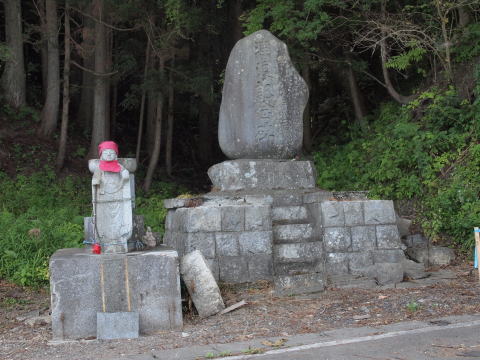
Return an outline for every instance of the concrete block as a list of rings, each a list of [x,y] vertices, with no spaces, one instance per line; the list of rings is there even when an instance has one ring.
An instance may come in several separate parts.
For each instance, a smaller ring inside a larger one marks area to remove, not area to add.
[[[324,232],[324,238],[325,250],[328,252],[338,252],[347,251],[351,245],[350,229],[343,227],[333,227],[331,228],[326,228]]]
[[[221,225],[222,231],[243,231],[245,228],[245,206],[221,206]]]
[[[319,191],[315,192],[311,192],[304,194],[303,199],[303,204],[319,203],[323,201],[326,201],[332,198],[332,192],[324,191]]]
[[[245,231],[252,231],[271,230],[272,225],[271,218],[271,206],[245,206]]]
[[[327,274],[331,275],[346,274],[349,272],[349,257],[347,253],[328,253],[326,259],[327,259],[326,264],[326,270]]]
[[[352,247],[352,251],[365,251],[372,250],[376,248],[376,231],[375,226],[356,226],[350,228],[351,233]]]
[[[303,222],[307,221],[308,217],[307,210],[304,206],[285,206],[283,207],[273,207],[272,212],[272,217],[273,221],[282,222]]]
[[[287,263],[277,262],[274,265],[274,275],[296,275],[310,273],[325,273],[325,265],[321,258],[320,260],[316,260],[308,262],[296,262],[292,263],[292,262]]]
[[[271,205],[275,202],[274,201],[273,195],[260,194],[256,194],[252,195],[253,194],[247,194],[244,196],[244,200],[247,206],[248,205],[252,205],[256,206],[261,205]]]
[[[402,248],[403,245],[400,239],[398,229],[396,225],[378,225],[376,227],[377,249],[397,249]]]
[[[359,201],[346,201],[342,202],[344,212],[345,220],[345,226],[356,226],[364,224],[363,202]]]
[[[380,285],[395,284],[403,281],[403,277],[404,273],[402,263],[380,263],[374,265],[376,272],[376,279],[379,284]]]
[[[350,253],[348,254],[349,262],[349,269],[352,274],[356,274],[360,271],[366,267],[373,265],[374,263],[373,255],[371,251],[364,251],[366,252]]]
[[[248,281],[267,280],[271,280],[273,275],[273,271],[272,256],[269,254],[257,254],[259,255],[250,256],[246,257],[247,260],[249,277]]]
[[[304,241],[310,239],[314,237],[314,230],[312,224],[287,224],[285,225],[275,225],[273,229],[275,243],[294,242],[299,242]]]
[[[289,295],[307,293],[311,293],[323,291],[325,287],[325,279],[324,274],[318,273],[308,273],[310,274],[287,275],[274,276],[274,281],[275,293],[279,295]]]
[[[404,252],[400,249],[395,249],[391,250],[377,250],[373,251],[373,258],[375,263],[397,263],[402,262],[405,258]]]
[[[117,312],[113,313],[103,312],[97,312],[97,339],[105,340],[118,339],[131,339],[139,337],[139,316],[138,312]]]
[[[223,256],[224,257],[219,257],[220,281],[235,283],[243,283],[249,281],[248,266],[246,257],[244,256],[231,257]]]
[[[185,284],[200,317],[204,318],[218,313],[225,308],[219,288],[210,269],[201,252],[197,250],[196,251],[189,253],[182,258],[180,265],[180,270]]]
[[[393,203],[391,200],[368,200],[364,202],[365,225],[396,224],[396,218]]]
[[[216,244],[216,252],[217,256],[237,256],[240,254],[239,249],[238,238],[239,234],[234,232],[223,232],[215,234]]]
[[[299,192],[291,191],[287,192],[277,192],[272,196],[273,200],[273,207],[294,206],[299,206],[303,204],[303,193]]]
[[[276,262],[305,262],[318,260],[322,258],[323,254],[323,247],[322,242],[317,241],[317,242],[302,243],[282,244],[274,246],[274,251],[275,255],[274,260]]]
[[[221,214],[220,207],[212,206],[199,206],[201,207],[189,208],[186,214],[186,232],[194,233],[197,232],[210,232],[221,231]]]
[[[215,258],[215,233],[210,233],[198,232],[196,233],[188,233],[187,235],[185,247],[185,253],[189,253],[195,250],[200,250],[205,257],[210,258]]]
[[[175,210],[174,215],[172,219],[172,228],[174,231],[185,232],[187,228],[187,222],[188,218],[187,216],[190,210],[189,208],[180,208]]]
[[[271,254],[272,250],[273,236],[272,231],[255,231],[251,232],[243,232],[239,234],[239,242],[240,250],[241,254],[245,255],[262,254]]]
[[[125,306],[122,311],[128,310],[125,304],[125,272],[128,276],[131,298],[131,310],[139,313],[139,332],[145,334],[161,330],[170,330],[182,328],[182,320],[178,256],[176,251],[160,248],[126,254],[96,255],[85,249],[60,249],[50,258],[50,278],[53,339],[57,340],[78,339],[93,337],[97,335],[97,312],[102,312],[102,301],[100,275],[102,261],[104,269],[105,294],[107,305],[110,309],[118,309]],[[103,262],[107,259],[112,260],[115,265],[128,263],[128,273],[124,264],[120,271],[107,268],[113,262]],[[113,283],[118,284],[122,289],[112,288]]]
[[[177,251],[179,256],[183,256],[185,252],[185,246],[187,238],[187,234],[185,233],[178,232],[174,231],[166,231],[163,238],[163,244],[176,250]]]
[[[321,203],[321,207],[323,220],[323,227],[339,227],[345,225],[345,219],[343,206],[342,202],[334,201],[326,201]]]
[[[328,281],[328,286],[332,288],[356,288],[369,289],[376,288],[377,284],[376,280],[357,275],[345,274],[337,275],[329,276]]]
[[[174,222],[175,214],[175,210],[168,210],[167,213],[165,220],[165,230],[168,231],[173,231],[178,229],[174,229]]]

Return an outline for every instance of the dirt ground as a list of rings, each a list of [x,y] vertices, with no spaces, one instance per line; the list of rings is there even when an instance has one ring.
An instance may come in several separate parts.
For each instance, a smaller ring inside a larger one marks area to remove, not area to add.
[[[47,344],[52,336],[50,324],[40,321],[33,323],[32,316],[49,314],[49,291],[25,289],[0,281],[0,360],[19,359],[102,359],[148,353],[153,350],[158,350],[214,343],[224,343],[249,340],[258,337],[282,337],[286,339],[291,335],[305,333],[316,333],[336,328],[362,326],[377,326],[405,320],[426,320],[449,315],[480,313],[480,285],[477,273],[469,263],[450,267],[442,271],[452,274],[432,285],[408,288],[360,289],[330,289],[324,292],[305,296],[274,297],[271,285],[265,281],[239,286],[222,286],[222,293],[227,306],[244,299],[248,304],[228,314],[201,319],[188,309],[184,317],[184,327],[182,332],[165,331],[131,340],[100,341],[89,340],[52,345]]]

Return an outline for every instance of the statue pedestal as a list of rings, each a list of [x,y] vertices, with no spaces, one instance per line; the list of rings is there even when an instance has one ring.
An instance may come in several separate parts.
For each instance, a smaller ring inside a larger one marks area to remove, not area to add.
[[[168,248],[160,247],[152,250],[123,254],[96,255],[85,249],[60,249],[50,259],[50,278],[53,340],[79,339],[97,336],[97,312],[106,312],[110,313],[131,311],[139,313],[139,330],[143,335],[160,330],[182,329],[182,318],[180,284],[177,252]]]

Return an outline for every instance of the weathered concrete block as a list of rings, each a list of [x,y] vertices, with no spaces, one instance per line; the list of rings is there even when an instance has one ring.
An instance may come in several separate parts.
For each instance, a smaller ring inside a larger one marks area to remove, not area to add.
[[[273,207],[272,212],[272,217],[273,221],[282,222],[299,222],[306,221],[308,217],[307,210],[304,206],[287,206],[285,207]]]
[[[377,287],[377,283],[375,279],[372,279],[358,275],[344,274],[338,275],[333,275],[328,278],[328,286],[334,288],[356,288],[371,289]]]
[[[364,201],[365,225],[391,224],[396,224],[396,218],[393,203],[391,200],[369,200]]]
[[[166,231],[163,237],[163,244],[176,250],[177,251],[179,256],[183,256],[185,252],[185,245],[187,241],[187,233],[183,233],[174,231]]]
[[[207,317],[216,314],[225,308],[221,294],[217,284],[211,271],[201,252],[197,250],[186,255],[182,259],[180,265],[180,270],[185,284],[200,317]]]
[[[277,243],[288,242],[299,242],[304,241],[310,239],[314,236],[314,230],[311,224],[288,224],[284,225],[275,225],[273,229],[275,242]]]
[[[172,218],[172,230],[181,232],[185,232],[187,227],[187,216],[190,210],[189,208],[179,208],[175,210],[174,209],[174,214]]]
[[[246,206],[245,209],[245,231],[252,231],[271,230],[272,226],[271,215],[271,206]]]
[[[345,219],[343,206],[342,202],[334,201],[326,201],[321,203],[321,207],[323,218],[323,226],[328,227],[337,227],[345,225]]]
[[[402,248],[402,244],[400,238],[397,227],[396,225],[376,225],[376,231],[377,245],[378,249],[397,249]]]
[[[85,249],[60,249],[50,258],[50,277],[53,338],[57,340],[72,339],[78,339],[96,336],[97,330],[97,312],[102,312],[102,303],[100,273],[102,264],[104,272],[105,296],[107,304],[110,309],[118,309],[125,305],[125,274],[128,274],[128,281],[131,297],[131,310],[138,312],[140,333],[149,333],[160,330],[178,329],[182,327],[182,320],[178,256],[176,251],[157,248],[152,250],[125,254],[96,255]],[[106,259],[114,261],[114,264],[123,264],[123,268],[112,275],[107,263],[103,263]],[[115,289],[110,286],[113,281],[121,285],[121,289]],[[124,263],[128,262],[128,272]],[[128,311],[125,307],[122,311]]]
[[[376,270],[376,279],[379,284],[383,285],[402,282],[404,273],[402,263],[380,263],[374,265]]]
[[[187,217],[185,225],[186,225],[186,231],[191,233],[198,232],[208,232],[221,231],[221,214],[220,207],[210,206],[202,206],[194,208],[189,208],[186,215]]]
[[[245,256],[230,257],[225,256],[223,257],[219,257],[220,279],[221,281],[235,283],[241,283],[249,281],[248,267],[247,260]]]
[[[342,203],[344,211],[345,221],[345,226],[356,226],[364,224],[363,202],[359,201],[344,201]]]
[[[354,253],[350,253],[348,254],[349,262],[349,267],[350,271],[352,274],[356,274],[360,271],[366,267],[373,265],[374,261],[373,256],[371,251],[367,251],[365,252]]]
[[[325,250],[328,252],[338,252],[347,251],[351,245],[351,241],[350,232],[348,228],[342,227],[333,227],[331,228],[326,228],[324,234],[324,238]]]
[[[221,227],[223,231],[243,231],[245,228],[245,206],[221,206]]]
[[[274,263],[274,275],[295,275],[311,273],[325,273],[325,265],[323,259],[319,259],[314,261],[306,262],[290,262],[286,263],[282,262],[278,262]]]
[[[405,258],[404,252],[400,249],[394,249],[392,250],[377,250],[373,251],[373,256],[375,264],[376,263],[397,263],[402,262]]]
[[[139,337],[139,316],[138,312],[118,312],[114,313],[102,312],[97,312],[97,339],[107,340],[112,339],[131,339]]]
[[[347,274],[349,271],[349,257],[347,253],[328,253],[327,255],[326,270],[329,275]]]
[[[351,233],[352,245],[352,251],[365,251],[372,250],[376,248],[376,231],[375,226],[355,226],[350,229]]]
[[[304,194],[303,199],[303,204],[319,203],[323,201],[326,201],[332,198],[332,192],[324,191],[318,191],[314,192],[311,192]]]
[[[215,258],[215,233],[209,233],[199,232],[197,233],[188,233],[187,235],[185,247],[185,253],[189,253],[195,250],[201,251],[204,257],[211,258]]]
[[[274,280],[275,292],[279,295],[289,295],[307,293],[312,293],[316,292],[323,291],[325,287],[325,279],[324,274],[318,273],[308,273],[310,274],[286,275],[274,276]]]
[[[271,280],[273,275],[273,271],[272,256],[269,254],[260,254],[256,255],[247,257],[247,261],[248,267],[249,277],[248,281],[267,280]]]
[[[290,206],[299,206],[303,204],[303,194],[300,192],[294,192],[290,191],[286,192],[282,191],[277,191],[272,195],[273,201],[272,205],[275,207]]]
[[[170,231],[177,230],[173,228],[175,227],[174,226],[175,210],[168,210],[167,213],[165,220],[165,229],[166,231]]]
[[[238,256],[240,252],[239,253],[239,249],[238,238],[239,234],[234,232],[226,232],[222,233],[215,233],[216,245],[216,252],[217,256]]]
[[[317,260],[321,258],[323,254],[323,247],[321,242],[317,241],[317,242],[302,243],[282,244],[274,246],[275,256],[275,262],[305,262]]]
[[[273,236],[272,231],[255,231],[253,232],[243,232],[239,234],[239,242],[241,254],[245,255],[262,254],[271,254],[272,250]]]

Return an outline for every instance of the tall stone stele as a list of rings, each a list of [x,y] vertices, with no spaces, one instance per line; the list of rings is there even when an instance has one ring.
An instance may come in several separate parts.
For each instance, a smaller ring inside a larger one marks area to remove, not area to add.
[[[305,82],[294,67],[289,56],[286,44],[266,30],[260,30],[238,41],[230,55],[226,70],[219,119],[218,137],[220,146],[225,155],[231,159],[292,159],[301,152],[303,133],[303,112],[308,99],[308,88]]]

